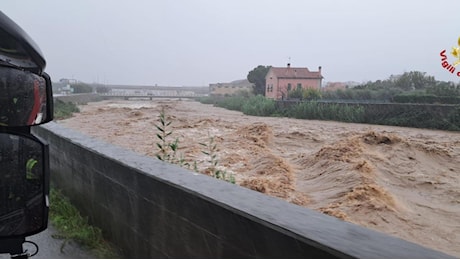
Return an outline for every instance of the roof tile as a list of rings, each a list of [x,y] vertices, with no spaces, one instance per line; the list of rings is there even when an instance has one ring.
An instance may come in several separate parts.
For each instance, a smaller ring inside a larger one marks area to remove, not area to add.
[[[271,69],[276,77],[281,78],[316,78],[318,79],[323,78],[320,71],[309,71],[308,68],[285,67],[284,67],[272,67]]]

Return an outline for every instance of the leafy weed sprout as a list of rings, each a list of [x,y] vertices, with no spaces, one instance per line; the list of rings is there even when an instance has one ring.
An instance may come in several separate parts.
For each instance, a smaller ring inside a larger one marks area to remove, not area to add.
[[[173,132],[169,129],[172,121],[167,121],[165,112],[163,107],[159,116],[159,124],[155,125],[158,132],[157,132],[156,136],[160,141],[156,144],[159,150],[156,156],[159,160],[165,161],[183,166],[189,167],[189,164],[185,162],[182,156],[178,156],[177,152],[179,148],[179,139],[177,138],[173,141],[169,141],[170,138],[168,138]]]
[[[209,138],[208,139],[208,143],[199,143],[204,149],[206,149],[201,152],[209,157],[209,158],[207,162],[210,163],[210,167],[208,168],[210,172],[210,175],[215,178],[224,180],[229,182],[235,184],[235,178],[233,174],[229,174],[225,171],[218,169],[218,164],[219,162],[217,156],[217,145],[214,141],[214,137],[210,137],[208,133]]]
[[[178,156],[179,144],[179,139],[177,138],[171,141],[172,130],[170,128],[172,121],[168,121],[166,115],[164,108],[163,107],[158,118],[158,122],[155,126],[157,130],[156,137],[160,141],[156,143],[158,150],[156,157],[160,160],[180,165],[189,169],[192,168],[195,172],[199,172],[199,167],[195,160],[192,165],[184,160],[182,155]],[[201,152],[209,157],[208,162],[211,166],[207,169],[212,177],[230,182],[231,183],[235,184],[235,178],[233,174],[229,174],[225,171],[218,169],[218,163],[219,163],[216,152],[217,152],[217,146],[214,141],[214,137],[209,137],[208,143],[198,143],[205,149]]]

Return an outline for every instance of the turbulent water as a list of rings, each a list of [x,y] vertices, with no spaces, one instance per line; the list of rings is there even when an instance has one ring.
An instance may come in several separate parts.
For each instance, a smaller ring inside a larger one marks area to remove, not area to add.
[[[219,169],[234,175],[237,184],[354,223],[399,237],[455,256],[460,258],[460,133],[395,127],[280,118],[246,116],[239,112],[231,111],[192,101],[163,100],[159,101],[107,101],[89,104],[80,108],[82,112],[59,123],[87,134],[146,155],[155,156],[157,149],[156,126],[160,110],[164,108],[168,119],[171,123],[172,137],[179,138],[179,155],[192,164],[196,161],[199,171],[209,173],[209,159],[202,151],[206,149],[201,143],[215,145]]]

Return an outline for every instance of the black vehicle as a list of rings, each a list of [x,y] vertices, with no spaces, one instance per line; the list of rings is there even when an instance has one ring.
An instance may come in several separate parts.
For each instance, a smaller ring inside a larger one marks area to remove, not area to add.
[[[30,133],[30,126],[43,124],[53,119],[53,104],[51,79],[44,71],[46,63],[40,50],[33,40],[15,23],[0,11],[0,253],[8,253],[14,258],[26,258],[30,256],[23,248],[23,244],[27,242],[35,244],[25,240],[26,237],[40,232],[47,228],[49,199],[49,168],[48,145]]]

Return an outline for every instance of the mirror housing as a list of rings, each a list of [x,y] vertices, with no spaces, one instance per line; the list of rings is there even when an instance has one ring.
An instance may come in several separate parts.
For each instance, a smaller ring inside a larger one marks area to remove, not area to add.
[[[41,51],[35,42],[15,23],[3,13],[0,10],[0,126],[11,127],[17,127],[39,125],[53,120],[53,106],[52,85],[50,77],[43,71],[46,65],[46,62]]]
[[[8,132],[6,133],[0,133],[0,171],[2,176],[0,180],[0,239],[10,238],[23,237],[38,233],[47,228],[49,201],[48,197],[49,191],[49,162],[48,145],[36,137],[14,132]]]
[[[53,120],[53,102],[51,80],[47,74],[43,72],[43,77],[39,76],[28,71],[24,71],[8,67],[0,67],[0,126],[13,127],[30,126],[42,124]]]
[[[13,21],[2,12],[0,10],[0,59],[4,65],[6,65],[28,70],[39,75],[41,75],[46,65],[46,62],[40,49],[36,43]]]

